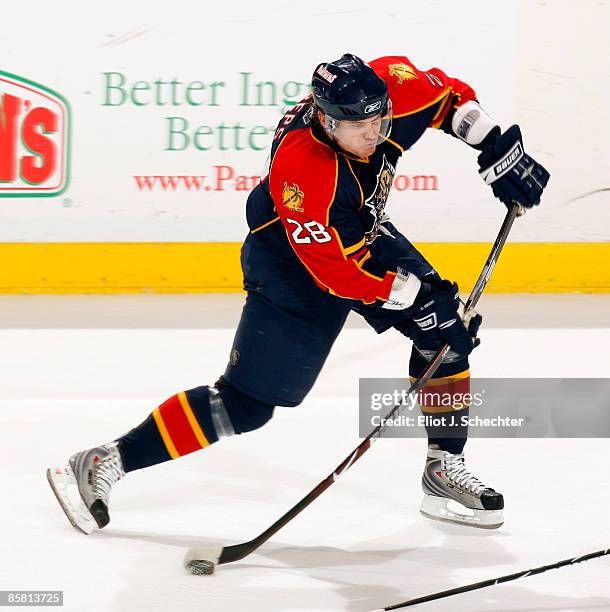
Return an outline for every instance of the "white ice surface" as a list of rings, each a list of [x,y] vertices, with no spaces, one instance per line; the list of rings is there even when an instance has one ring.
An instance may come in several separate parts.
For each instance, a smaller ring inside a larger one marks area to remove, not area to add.
[[[0,388],[1,525],[0,589],[64,589],[64,610],[344,611],[367,611],[426,594],[610,547],[608,440],[471,440],[467,447],[468,463],[481,478],[504,493],[506,499],[505,526],[494,532],[432,522],[419,515],[420,479],[425,450],[425,440],[381,440],[349,472],[256,553],[241,562],[218,567],[214,577],[185,576],[180,564],[189,545],[236,544],[260,533],[324,477],[357,445],[357,376],[398,376],[405,373],[409,347],[398,334],[378,335],[352,325],[342,333],[312,394],[298,409],[279,409],[268,426],[173,462],[130,474],[113,489],[110,527],[89,537],[73,531],[54,499],[43,475],[46,467],[65,460],[72,452],[117,437],[144,419],[159,402],[175,391],[214,381],[224,367],[233,331],[229,328],[197,326],[188,329],[105,327],[74,329],[55,318],[52,329],[23,323],[0,329],[2,384]],[[472,371],[480,376],[609,377],[610,324],[603,324],[609,302],[600,296],[596,328],[586,328],[578,311],[559,328],[528,322],[528,328],[493,326],[482,331],[483,343],[472,358]],[[610,610],[610,556],[567,568],[416,607],[421,610],[462,612],[591,611]],[[519,302],[525,319],[541,298],[528,297]],[[493,296],[496,310],[515,298]],[[21,311],[37,302],[28,297]],[[561,297],[551,300],[560,313]],[[19,319],[7,310],[5,319]]]

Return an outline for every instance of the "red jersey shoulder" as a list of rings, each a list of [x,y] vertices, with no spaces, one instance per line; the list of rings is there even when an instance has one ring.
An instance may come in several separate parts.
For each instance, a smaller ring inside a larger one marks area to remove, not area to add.
[[[310,127],[288,133],[279,145],[272,163],[270,175],[270,192],[281,219],[291,215],[301,216],[328,225],[329,210],[334,198],[337,184],[338,165],[337,154],[330,147],[316,139]]]
[[[371,61],[370,65],[374,70],[387,84],[389,96],[392,102],[394,117],[415,112],[433,103],[446,94],[448,87],[439,77],[433,74],[418,70],[406,56],[386,56]]]

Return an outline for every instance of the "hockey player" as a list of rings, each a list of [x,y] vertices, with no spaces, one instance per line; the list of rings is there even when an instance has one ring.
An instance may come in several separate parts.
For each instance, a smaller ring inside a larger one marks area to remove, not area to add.
[[[350,53],[335,61],[321,64],[313,71],[312,94],[291,109],[280,121],[271,146],[269,173],[248,197],[246,211],[250,231],[241,252],[246,301],[225,372],[215,384],[179,392],[162,403],[142,423],[114,441],[73,455],[64,467],[47,470],[48,480],[71,523],[86,534],[109,523],[108,505],[111,486],[125,474],[205,448],[224,437],[255,430],[269,421],[276,406],[298,406],[311,389],[350,310],[358,312],[379,334],[392,326],[414,341],[408,370],[416,378],[439,347],[448,342],[452,350],[429,384],[436,393],[462,394],[469,391],[469,359],[482,318],[477,314],[465,324],[460,317],[457,284],[444,280],[390,221],[385,209],[398,159],[430,128],[440,129],[477,150],[480,175],[506,205],[516,202],[528,208],[538,204],[549,176],[545,169],[524,152],[520,129],[515,124],[504,132],[479,104],[472,88],[438,69],[418,70],[406,56],[382,57],[367,64]],[[468,429],[462,426],[448,432],[430,425],[427,458],[422,481],[424,497],[420,511],[431,517],[494,529],[502,524],[503,496],[480,481],[465,466],[463,451]],[[420,408],[436,417],[467,414],[468,405],[441,406],[431,403]],[[456,513],[446,506],[453,499],[465,509]]]

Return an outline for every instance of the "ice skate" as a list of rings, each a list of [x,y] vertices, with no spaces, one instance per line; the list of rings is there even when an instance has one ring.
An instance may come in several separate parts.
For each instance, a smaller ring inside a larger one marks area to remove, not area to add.
[[[486,486],[466,469],[463,454],[453,454],[442,450],[436,445],[429,445],[427,460],[422,479],[422,487],[425,495],[420,508],[421,513],[432,519],[458,523],[480,528],[493,529],[500,527],[503,523],[503,511],[504,503],[502,494]],[[448,504],[453,501],[464,507],[464,512],[451,509]]]
[[[108,504],[111,486],[125,474],[117,444],[113,442],[74,454],[63,468],[48,468],[47,478],[52,489],[66,515],[73,526],[88,535],[97,528],[102,528],[109,523]]]

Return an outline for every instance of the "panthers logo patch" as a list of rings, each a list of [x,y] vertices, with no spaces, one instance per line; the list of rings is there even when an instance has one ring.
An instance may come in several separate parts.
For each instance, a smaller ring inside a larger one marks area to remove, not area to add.
[[[404,81],[409,80],[418,79],[419,77],[415,72],[414,68],[406,64],[402,63],[395,64],[388,65],[389,75],[398,79],[398,84],[403,84]]]
[[[364,204],[370,215],[370,228],[365,233],[366,243],[370,244],[374,241],[378,234],[380,229],[380,225],[384,216],[386,203],[389,196],[395,174],[395,167],[389,162],[384,153],[379,173],[378,171],[376,186],[373,192],[367,199]]]
[[[296,183],[289,185],[285,181],[282,196],[282,200],[285,207],[292,211],[303,212],[302,203],[303,205],[304,196],[303,192]]]

